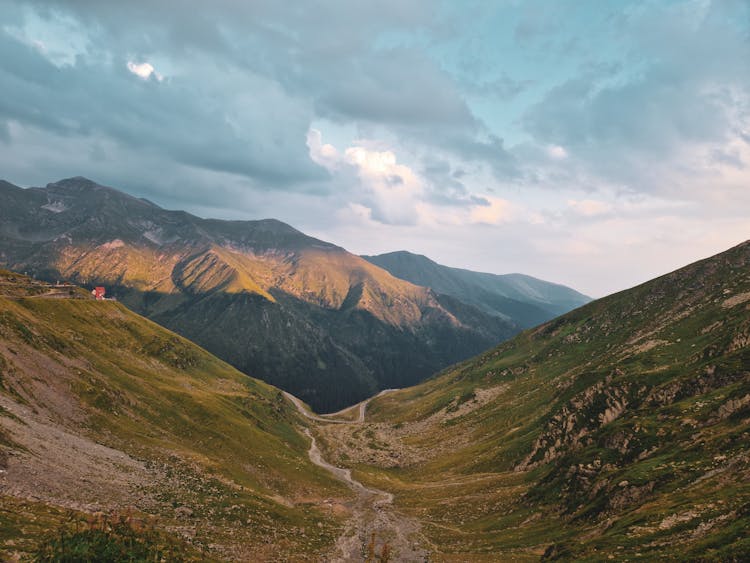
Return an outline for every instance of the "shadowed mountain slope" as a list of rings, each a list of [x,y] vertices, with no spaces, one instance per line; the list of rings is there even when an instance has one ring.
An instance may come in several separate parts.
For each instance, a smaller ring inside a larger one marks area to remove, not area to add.
[[[398,251],[374,256],[362,256],[366,260],[383,268],[395,276],[422,286],[429,287],[438,293],[449,295],[492,315],[500,315],[511,320],[523,328],[529,328],[590,302],[590,298],[567,287],[520,274],[497,275],[444,266],[437,263],[424,256],[404,251]]]
[[[334,512],[335,503],[347,500],[351,494],[307,458],[308,440],[297,428],[303,421],[279,390],[245,375],[185,339],[111,301],[95,301],[83,290],[52,286],[5,271],[0,272],[0,559],[13,560],[12,553],[28,553],[40,538],[65,522],[96,511],[131,511],[136,517],[157,516],[159,527],[203,555],[198,559],[267,560],[273,558],[307,560],[323,557],[339,533],[340,519]]]
[[[477,353],[513,335],[518,329],[514,323],[395,277],[384,270],[332,244],[312,238],[277,220],[227,221],[202,219],[180,211],[167,211],[151,203],[78,177],[37,188],[22,189],[7,183],[0,184],[0,264],[50,280],[69,279],[80,284],[107,285],[108,292],[138,312],[195,341],[243,371],[280,386],[308,401],[316,410],[333,410],[360,400],[382,388],[413,384],[450,364]]]
[[[327,445],[334,462],[352,465],[362,480],[395,493],[401,508],[426,521],[424,528],[441,551],[469,561],[491,552],[495,558],[587,560],[656,560],[745,561],[750,555],[750,242],[634,288],[591,303],[523,334],[418,386],[375,398],[367,408],[371,427],[357,430],[370,438],[357,449],[339,451],[350,440],[347,427],[330,428]]]

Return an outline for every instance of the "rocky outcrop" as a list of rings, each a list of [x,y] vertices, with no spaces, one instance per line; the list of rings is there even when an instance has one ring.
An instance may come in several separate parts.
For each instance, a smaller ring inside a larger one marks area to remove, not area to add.
[[[551,416],[544,430],[533,444],[531,452],[516,466],[516,471],[525,471],[559,458],[567,452],[588,444],[592,433],[601,427],[614,421],[624,414],[631,403],[643,395],[645,390],[629,383],[614,383],[614,375],[609,375],[603,380],[578,393],[566,404]]]

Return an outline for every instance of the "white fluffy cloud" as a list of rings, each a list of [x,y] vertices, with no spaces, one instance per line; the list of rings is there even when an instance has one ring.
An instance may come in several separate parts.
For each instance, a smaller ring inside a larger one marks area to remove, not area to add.
[[[421,213],[424,194],[424,182],[410,167],[398,162],[395,153],[390,150],[373,150],[360,145],[352,146],[341,152],[332,145],[323,143],[320,131],[311,129],[307,140],[311,159],[328,170],[342,185],[353,182],[353,186],[348,186],[348,205],[354,205],[358,215],[369,217],[376,221],[388,224],[417,224],[425,218]]]
[[[514,205],[502,198],[480,194],[464,197],[460,206],[455,203],[440,205],[434,201],[434,189],[429,180],[404,163],[399,162],[394,149],[381,147],[382,143],[360,141],[342,151],[330,144],[323,143],[321,131],[310,129],[307,140],[311,160],[328,170],[335,182],[342,187],[340,194],[347,198],[346,205],[352,216],[391,225],[464,224],[478,223],[496,225],[512,219]]]
[[[568,157],[568,153],[564,147],[557,145],[550,145],[547,149],[547,153],[552,159],[559,160],[563,160]]]
[[[345,161],[355,167],[362,187],[365,200],[370,203],[374,219],[391,224],[407,224],[418,223],[425,219],[421,203],[424,196],[424,187],[422,179],[416,175],[411,168],[397,162],[395,154],[391,151],[373,151],[360,146],[348,147],[344,154]]]
[[[147,62],[137,63],[128,60],[127,67],[129,71],[142,79],[147,80],[153,75],[157,80],[162,81],[163,77],[160,73],[156,72],[154,66]]]

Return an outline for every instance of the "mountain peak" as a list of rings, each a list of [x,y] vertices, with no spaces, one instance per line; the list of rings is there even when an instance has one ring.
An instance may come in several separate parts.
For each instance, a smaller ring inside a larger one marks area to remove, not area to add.
[[[104,187],[91,180],[82,176],[73,177],[62,179],[56,182],[48,183],[46,187],[47,189],[56,188],[86,190],[94,189]]]
[[[376,255],[363,255],[363,258],[367,259],[379,257],[395,259],[404,259],[419,260],[431,263],[436,264],[433,260],[426,256],[421,254],[416,253],[406,250],[399,250]]]
[[[22,189],[17,186],[5,180],[1,179],[0,180],[0,188],[5,189],[17,189],[15,190]]]

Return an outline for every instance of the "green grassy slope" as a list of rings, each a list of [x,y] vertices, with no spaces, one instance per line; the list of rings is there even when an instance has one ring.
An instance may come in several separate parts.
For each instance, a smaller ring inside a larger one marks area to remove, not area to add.
[[[426,519],[434,541],[448,554],[503,554],[521,559],[542,557],[588,560],[655,558],[718,560],[746,560],[750,553],[750,242],[645,284],[589,304],[522,335],[417,387],[376,398],[367,409],[372,421],[368,446],[345,455],[363,479],[396,492],[401,507]]]
[[[0,511],[0,554],[34,548],[40,522],[59,522],[65,519],[64,507],[80,512],[127,509],[157,516],[164,529],[202,548],[212,546],[206,556],[247,560],[272,553],[291,558],[312,557],[328,549],[338,533],[339,518],[321,504],[322,498],[347,498],[348,492],[307,459],[308,440],[296,429],[302,421],[277,389],[242,374],[190,342],[137,315],[117,303],[87,299],[45,298],[29,279],[4,272],[0,274],[0,494],[3,506],[16,508]]]

